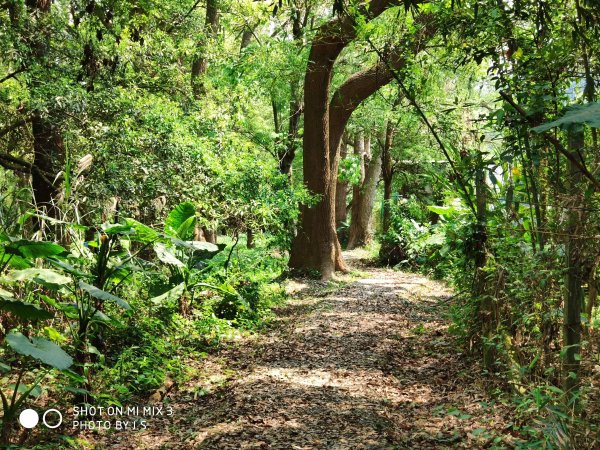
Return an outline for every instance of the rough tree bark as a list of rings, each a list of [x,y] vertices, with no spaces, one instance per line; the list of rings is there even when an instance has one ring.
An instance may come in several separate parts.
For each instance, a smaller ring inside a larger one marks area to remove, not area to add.
[[[33,140],[33,148],[34,156],[31,168],[31,178],[34,200],[38,208],[51,217],[57,217],[59,212],[54,201],[59,191],[60,182],[56,180],[56,175],[64,163],[65,154],[62,135],[58,126],[54,124],[47,118],[53,116],[51,111],[44,115],[37,110],[31,113],[31,128]],[[41,60],[46,57],[50,45],[48,32],[41,29],[38,34],[44,38],[36,40],[32,47],[32,53],[36,58]],[[30,11],[38,13],[37,20],[40,20],[51,11],[51,0],[29,0],[25,3]],[[36,88],[35,80],[30,87],[31,90]],[[41,225],[38,220],[37,226]]]
[[[392,187],[394,172],[394,167],[392,163],[391,150],[395,131],[393,126],[391,120],[388,120],[386,125],[384,142],[381,156],[382,162],[382,178],[384,183],[383,212],[383,217],[382,230],[384,234],[389,230],[390,224],[390,215],[391,201]]]
[[[372,238],[371,221],[377,185],[381,172],[382,164],[382,160],[379,153],[371,154],[370,147],[370,138],[368,136],[364,138],[363,151],[361,157],[361,183],[353,188],[352,211],[351,223],[349,231],[348,250],[366,245],[370,242]]]
[[[204,35],[198,45],[199,50],[197,58],[192,62],[191,75],[191,81],[193,93],[197,99],[206,93],[206,89],[202,78],[208,67],[208,59],[206,53],[206,47],[209,41],[216,38],[218,32],[219,18],[218,0],[207,0],[204,30]]]
[[[303,148],[304,152],[303,171],[305,185],[311,194],[319,196],[317,202],[312,208],[302,204],[298,233],[293,241],[289,264],[290,268],[303,270],[312,269],[319,270],[323,279],[330,279],[336,270],[347,271],[335,230],[335,201],[336,179],[339,160],[339,146],[346,123],[359,104],[391,80],[392,76],[385,64],[380,63],[371,68],[350,77],[333,96],[330,105],[328,100],[334,63],[340,53],[356,36],[353,17],[343,15],[323,25],[318,31],[312,42],[304,85],[304,131]],[[383,11],[398,3],[388,0],[373,0],[364,14],[367,21],[379,16]],[[427,22],[419,34],[420,38],[433,32],[433,28]],[[411,52],[419,52],[421,39],[417,39],[410,43]],[[405,63],[402,57],[391,58],[396,69]]]
[[[581,228],[584,221],[582,208],[581,187],[582,173],[569,159],[568,166],[568,173],[567,196],[569,203],[567,207],[567,220],[565,233],[566,245],[566,264],[567,268],[565,280],[563,333],[564,354],[563,359],[563,385],[567,400],[576,399],[579,386],[579,374],[581,346],[581,309],[583,301],[582,276],[583,269],[582,264],[582,247],[584,243],[582,239],[578,237],[581,233]],[[584,135],[582,130],[581,132],[569,132],[569,151],[578,157],[584,146]]]
[[[340,181],[338,177],[336,188],[335,213],[336,229],[339,229],[347,220],[347,203],[348,181]],[[344,159],[347,154],[347,148],[344,142],[340,145],[340,159]]]
[[[42,173],[54,174],[58,173],[59,169],[64,162],[65,154],[62,136],[59,130],[37,112],[36,112],[32,120],[32,130],[34,157],[32,166],[31,177],[32,187],[34,198],[37,208],[42,210],[45,214],[51,217],[57,217],[59,212],[55,203],[55,199],[59,193],[60,185],[55,176],[46,176]]]

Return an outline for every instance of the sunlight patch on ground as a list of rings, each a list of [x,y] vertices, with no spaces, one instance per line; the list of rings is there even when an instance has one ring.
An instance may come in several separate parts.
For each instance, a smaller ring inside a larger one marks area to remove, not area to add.
[[[378,286],[383,285],[390,285],[395,286],[399,284],[398,280],[381,278],[370,278],[368,279],[364,279],[357,281],[357,284],[368,285],[374,285]]]

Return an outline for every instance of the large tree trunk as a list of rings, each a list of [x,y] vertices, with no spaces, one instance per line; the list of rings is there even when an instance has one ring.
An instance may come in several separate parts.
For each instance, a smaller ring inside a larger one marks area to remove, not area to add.
[[[32,187],[34,198],[37,208],[50,217],[56,218],[59,213],[55,200],[59,192],[60,185],[55,176],[63,165],[65,156],[63,141],[59,130],[52,125],[36,111],[32,120],[32,129],[34,156],[32,167],[31,176]]]
[[[319,270],[323,279],[331,279],[336,268],[345,268],[335,230],[335,180],[331,174],[333,166],[337,175],[337,161],[331,161],[329,145],[329,94],[334,62],[346,45],[354,39],[355,33],[352,19],[346,15],[329,22],[321,27],[314,38],[309,55],[309,59],[304,82],[304,119],[305,127],[303,139],[304,156],[303,161],[303,169],[304,183],[311,194],[320,196],[314,206],[301,205],[301,213],[298,231],[292,243],[289,265],[291,269],[310,270]]]
[[[56,217],[60,214],[54,202],[59,191],[60,183],[55,178],[63,165],[65,156],[62,136],[58,127],[52,123],[38,111],[33,111],[31,118],[34,157],[31,169],[31,177],[34,200],[37,207],[50,217]],[[43,17],[51,11],[51,0],[27,0],[26,5],[31,10],[40,14],[37,20],[41,21],[38,36],[44,37],[36,40],[31,49],[36,58],[40,60],[46,57],[50,45],[48,32],[43,24]],[[35,90],[37,82],[29,87]],[[51,111],[46,115],[51,116]],[[38,220],[37,226],[41,225]]]
[[[370,138],[367,136],[364,140],[363,151],[361,157],[361,184],[353,188],[352,212],[351,223],[349,231],[349,239],[347,248],[350,249],[366,245],[371,241],[372,237],[371,221],[377,185],[381,173],[382,161],[379,154],[371,155],[370,146]],[[361,150],[358,141],[355,145]]]
[[[193,93],[196,98],[199,98],[207,92],[202,78],[206,72],[208,67],[208,60],[206,54],[206,48],[210,40],[213,40],[217,35],[219,23],[219,19],[218,0],[207,0],[206,5],[206,12],[204,30],[204,35],[198,45],[198,55],[192,63],[191,74],[191,81]]]
[[[303,168],[304,182],[309,192],[319,197],[317,203],[313,207],[302,206],[298,232],[293,241],[289,265],[293,269],[318,269],[325,280],[331,278],[336,270],[347,270],[341,254],[341,249],[335,231],[335,201],[336,181],[339,159],[339,145],[347,121],[358,105],[393,78],[386,65],[381,63],[368,70],[355,74],[346,81],[333,96],[330,104],[328,103],[333,66],[340,52],[357,36],[353,17],[343,15],[323,25],[316,34],[311,47],[304,85],[304,134],[303,147],[304,153]],[[373,0],[363,12],[367,21],[375,17],[397,2],[387,0]],[[400,67],[405,63],[398,53],[390,60],[393,66]],[[434,29],[426,25],[418,34],[419,38],[430,35]],[[410,50],[415,53],[420,49],[419,40],[410,43]]]

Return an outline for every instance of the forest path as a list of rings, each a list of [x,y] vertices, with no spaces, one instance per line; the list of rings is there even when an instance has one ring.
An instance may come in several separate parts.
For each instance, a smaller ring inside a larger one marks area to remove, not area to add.
[[[110,448],[279,449],[283,450],[328,449],[392,449],[489,448],[493,441],[508,444],[503,417],[509,414],[503,407],[492,406],[486,396],[481,379],[448,333],[447,309],[450,292],[441,284],[419,275],[378,268],[362,267],[364,277],[334,290],[312,282],[308,293],[298,295],[278,311],[274,327],[252,339],[244,339],[199,363],[195,395],[193,386],[172,395],[171,404],[175,410],[174,417],[153,424],[146,432],[112,435]]]

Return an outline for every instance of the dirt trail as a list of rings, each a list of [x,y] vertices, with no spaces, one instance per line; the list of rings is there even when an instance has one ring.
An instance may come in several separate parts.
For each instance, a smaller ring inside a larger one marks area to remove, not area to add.
[[[503,418],[509,413],[500,407],[491,405],[477,373],[449,335],[446,314],[450,292],[440,284],[421,276],[384,269],[364,268],[366,276],[330,294],[300,295],[277,313],[278,318],[273,329],[252,340],[245,340],[204,361],[198,383],[203,395],[182,392],[172,394],[175,417],[154,424],[145,432],[113,435],[105,445],[111,448],[236,449],[420,449],[461,448],[489,448],[493,440],[500,446],[508,439]]]

